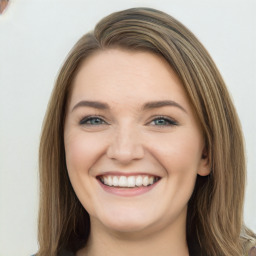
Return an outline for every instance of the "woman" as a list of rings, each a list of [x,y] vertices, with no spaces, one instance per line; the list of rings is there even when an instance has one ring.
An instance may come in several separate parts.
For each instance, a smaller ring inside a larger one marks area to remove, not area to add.
[[[114,255],[224,255],[229,256],[247,255],[255,243],[255,235],[244,226],[242,217],[245,182],[245,159],[242,133],[237,115],[225,85],[215,65],[207,52],[191,32],[176,20],[163,12],[146,8],[134,8],[109,15],[98,23],[94,31],[83,36],[71,51],[60,72],[50,101],[44,123],[40,147],[40,176],[39,251],[37,255]]]

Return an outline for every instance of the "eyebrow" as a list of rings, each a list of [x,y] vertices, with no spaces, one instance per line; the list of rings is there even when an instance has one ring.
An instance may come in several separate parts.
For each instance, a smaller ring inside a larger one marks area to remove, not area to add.
[[[176,107],[180,109],[186,113],[188,112],[181,106],[181,105],[174,101],[170,100],[166,100],[162,101],[155,101],[149,102],[145,104],[144,105],[142,108],[143,110],[147,110],[151,109],[164,107],[167,106],[172,106]]]
[[[164,107],[168,106],[172,106],[176,107],[180,109],[184,112],[187,113],[187,111],[181,105],[174,101],[170,100],[164,100],[162,101],[154,101],[145,103],[142,107],[142,110],[147,110]],[[108,104],[103,102],[95,101],[86,101],[84,100],[79,102],[72,108],[71,112],[75,110],[76,108],[81,107],[89,107],[98,109],[103,110],[109,110],[110,108]]]
[[[90,107],[103,110],[110,109],[109,105],[105,103],[97,101],[81,101],[79,102],[73,107],[71,112],[75,110],[76,108],[81,107]]]

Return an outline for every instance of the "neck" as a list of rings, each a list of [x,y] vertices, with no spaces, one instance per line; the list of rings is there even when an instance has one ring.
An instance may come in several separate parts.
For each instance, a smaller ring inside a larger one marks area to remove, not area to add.
[[[125,256],[140,256],[142,255],[153,256],[157,255],[162,256],[189,256],[189,254],[186,239],[186,222],[181,220],[181,223],[176,223],[167,227],[164,227],[156,232],[141,231],[139,232],[128,232],[130,233],[112,231],[105,228],[98,223],[91,220],[91,232],[87,246],[77,252],[77,256]],[[96,224],[101,226],[101,230],[99,233],[99,227],[95,228]]]

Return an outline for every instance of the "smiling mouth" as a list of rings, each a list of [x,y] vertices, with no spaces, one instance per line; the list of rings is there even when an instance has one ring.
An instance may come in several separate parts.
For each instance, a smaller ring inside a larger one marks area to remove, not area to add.
[[[139,175],[125,176],[105,175],[101,175],[103,176],[98,176],[97,179],[104,185],[109,186],[107,187],[124,188],[131,188],[146,187],[150,186],[154,184],[160,180],[160,177],[149,175]]]

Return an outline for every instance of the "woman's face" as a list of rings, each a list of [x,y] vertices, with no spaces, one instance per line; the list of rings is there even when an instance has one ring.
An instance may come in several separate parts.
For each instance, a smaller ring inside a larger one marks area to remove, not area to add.
[[[187,204],[193,190],[197,174],[205,175],[209,173],[207,158],[203,157],[204,141],[200,127],[181,83],[166,61],[158,56],[145,52],[135,52],[118,49],[112,49],[98,52],[87,59],[80,68],[75,78],[65,121],[64,137],[67,167],[70,180],[77,196],[82,204],[89,214],[93,229],[106,228],[110,230],[125,232],[155,232],[167,227],[185,227]]]

